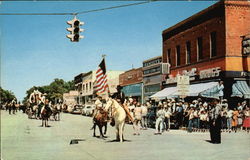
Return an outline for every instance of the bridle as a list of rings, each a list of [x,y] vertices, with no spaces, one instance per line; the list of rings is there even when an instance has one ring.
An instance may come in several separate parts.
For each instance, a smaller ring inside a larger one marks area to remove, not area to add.
[[[110,107],[111,117],[113,117],[113,108],[114,100],[112,99],[110,99],[111,102]],[[108,110],[109,110],[109,109],[108,108]]]

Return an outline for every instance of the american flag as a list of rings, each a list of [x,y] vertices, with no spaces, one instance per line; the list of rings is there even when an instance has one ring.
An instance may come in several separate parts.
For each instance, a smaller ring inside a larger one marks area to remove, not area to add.
[[[109,91],[108,83],[107,82],[106,67],[105,63],[105,59],[103,57],[103,59],[99,65],[97,70],[96,73],[96,80],[95,89],[97,94],[104,93],[102,92]]]

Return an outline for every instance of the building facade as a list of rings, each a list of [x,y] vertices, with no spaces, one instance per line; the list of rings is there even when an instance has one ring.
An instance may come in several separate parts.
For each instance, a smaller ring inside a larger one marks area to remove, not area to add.
[[[64,93],[63,96],[63,104],[69,105],[73,105],[73,107],[76,103],[77,105],[77,101],[79,93],[78,91],[71,91],[68,93]]]
[[[79,104],[93,103],[93,99],[95,98],[95,92],[94,88],[96,77],[96,70],[94,70],[86,73],[82,73],[76,76],[75,76],[74,80],[77,91],[79,92],[78,101]],[[119,75],[124,72],[122,71],[107,71],[107,79],[109,87],[110,93],[112,93],[116,92],[116,86],[119,85]]]
[[[166,81],[163,82],[164,87],[176,86],[176,75],[188,75],[190,79],[191,84],[223,80],[224,82],[224,98],[231,99],[233,92],[234,92],[232,86],[238,81],[243,82],[242,84],[244,85],[249,82],[249,77],[250,59],[249,54],[243,54],[243,50],[242,46],[243,38],[250,34],[250,29],[249,25],[250,19],[250,2],[246,1],[219,1],[219,2],[175,25],[163,31],[162,35],[163,41],[163,62],[167,62],[171,64],[170,73],[166,78]]]
[[[162,64],[162,56],[157,56],[144,61],[143,62],[142,73],[143,71],[143,96],[144,101],[149,99],[150,96],[159,91],[162,89],[162,82],[165,75],[162,74],[161,66]]]
[[[138,69],[133,69],[123,72],[125,73],[120,74],[119,79],[120,84],[123,88],[122,90],[124,93],[126,97],[131,97],[137,99],[137,101],[141,102],[143,98],[142,97],[142,89],[143,85],[142,84],[142,68],[136,68]]]

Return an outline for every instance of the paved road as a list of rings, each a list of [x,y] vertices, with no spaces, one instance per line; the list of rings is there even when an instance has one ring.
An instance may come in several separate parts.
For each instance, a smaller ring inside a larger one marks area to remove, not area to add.
[[[187,133],[184,131],[178,130],[172,130],[161,135],[153,135],[154,130],[150,129],[141,131],[141,136],[134,136],[132,126],[127,124],[125,127],[125,138],[127,141],[123,143],[113,142],[115,138],[115,130],[110,125],[108,128],[107,138],[105,139],[96,138],[92,137],[91,122],[91,118],[78,115],[62,114],[61,121],[50,121],[48,125],[52,126],[47,128],[40,127],[42,121],[28,119],[27,116],[19,112],[17,115],[8,115],[6,111],[1,111],[1,156],[2,160],[88,160],[169,160],[250,160],[250,135],[244,132],[238,133],[222,133],[222,144],[212,144],[205,141],[209,139],[209,133]],[[70,144],[70,141],[76,139],[80,140],[78,144]]]

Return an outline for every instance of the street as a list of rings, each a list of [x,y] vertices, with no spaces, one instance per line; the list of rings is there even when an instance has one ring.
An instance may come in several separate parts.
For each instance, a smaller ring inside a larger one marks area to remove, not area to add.
[[[10,115],[5,111],[1,110],[1,160],[78,160],[82,159],[87,160],[132,160],[136,159],[141,160],[177,160],[175,159],[188,160],[202,159],[205,160],[245,160],[250,159],[250,135],[242,131],[239,133],[222,133],[222,144],[211,144],[205,140],[209,140],[209,133],[188,133],[182,130],[172,130],[161,135],[154,135],[154,129],[141,130],[141,135],[133,135],[133,129],[131,125],[125,125],[125,136],[126,141],[123,143],[115,142],[115,129],[109,125],[106,139],[97,138],[92,136],[94,130],[89,130],[92,126],[92,118],[80,115],[76,115],[61,113],[61,121],[49,121],[50,128],[41,127],[41,120],[28,119],[26,114],[19,112],[15,115]],[[79,142],[74,144],[70,144],[71,140]],[[97,128],[97,136],[99,132]]]

